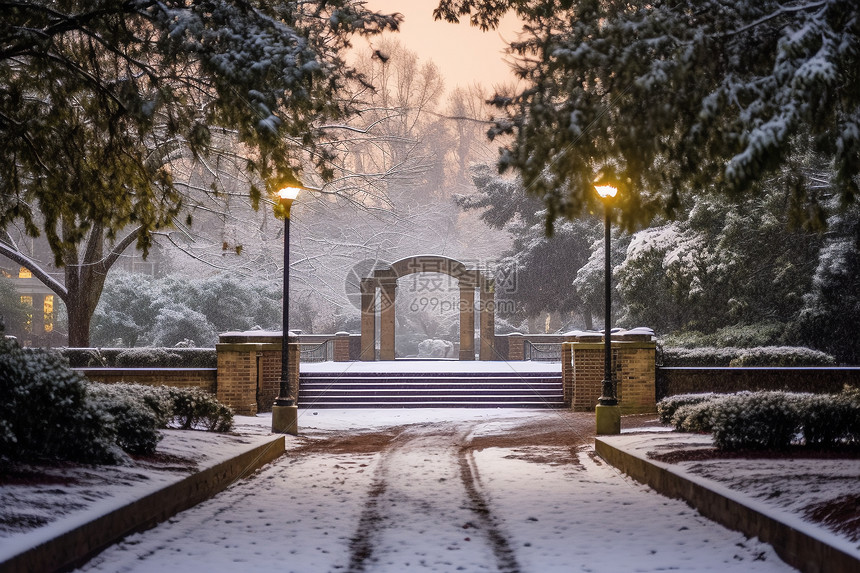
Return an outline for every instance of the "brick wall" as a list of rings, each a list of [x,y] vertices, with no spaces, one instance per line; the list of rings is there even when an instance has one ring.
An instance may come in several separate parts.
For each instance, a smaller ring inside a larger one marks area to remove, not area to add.
[[[745,390],[783,390],[795,392],[834,393],[839,392],[845,384],[860,386],[860,367],[785,367],[781,368],[751,367],[662,367],[657,370],[658,382],[658,397],[662,398],[670,395],[707,392],[730,393]]]

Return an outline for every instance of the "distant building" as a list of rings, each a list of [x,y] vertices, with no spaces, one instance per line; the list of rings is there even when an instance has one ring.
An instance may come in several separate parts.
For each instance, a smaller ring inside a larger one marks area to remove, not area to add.
[[[7,267],[0,270],[3,276],[10,279],[18,294],[23,305],[32,309],[26,316],[24,324],[6,324],[8,334],[14,334],[23,346],[55,346],[64,344],[67,339],[67,333],[59,332],[57,328],[56,312],[57,305],[61,302],[57,296],[40,281],[32,276],[28,269],[21,267],[15,271]]]
[[[32,309],[23,324],[6,324],[7,334],[14,334],[23,346],[61,346],[67,344],[68,335],[57,320],[57,314],[63,304],[61,299],[38,279],[34,277],[28,269],[0,254],[0,275],[10,280],[20,296],[20,302]],[[161,249],[156,244],[145,261],[135,248],[128,248],[112,267],[113,271],[122,270],[156,277],[160,272],[164,256]],[[29,257],[38,262],[57,280],[62,283],[65,277],[62,269],[58,269],[46,261],[53,261],[53,255],[46,241],[42,238],[36,239],[28,237],[20,239],[17,243]]]

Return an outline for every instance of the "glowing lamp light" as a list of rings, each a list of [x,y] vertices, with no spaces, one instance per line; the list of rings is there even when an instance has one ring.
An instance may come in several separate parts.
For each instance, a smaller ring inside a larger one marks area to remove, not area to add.
[[[609,185],[600,185],[594,187],[600,197],[604,199],[609,198],[615,197],[618,191],[616,187]]]
[[[286,187],[279,190],[277,194],[281,201],[288,201],[292,202],[296,199],[301,189],[302,188],[296,187]]]

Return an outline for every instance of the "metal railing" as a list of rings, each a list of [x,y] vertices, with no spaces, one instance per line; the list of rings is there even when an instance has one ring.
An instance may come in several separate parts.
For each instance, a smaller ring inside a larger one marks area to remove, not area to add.
[[[300,363],[312,363],[330,361],[334,361],[334,340],[326,340],[321,343],[300,343]]]
[[[561,343],[534,343],[525,339],[524,344],[524,360],[530,361],[547,362],[561,362]]]

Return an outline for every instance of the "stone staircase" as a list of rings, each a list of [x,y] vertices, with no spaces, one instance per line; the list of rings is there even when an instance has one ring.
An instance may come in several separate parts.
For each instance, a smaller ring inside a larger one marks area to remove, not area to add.
[[[562,381],[560,374],[537,372],[506,372],[478,373],[474,372],[410,373],[303,373],[300,378],[299,408],[521,408],[564,408]]]

